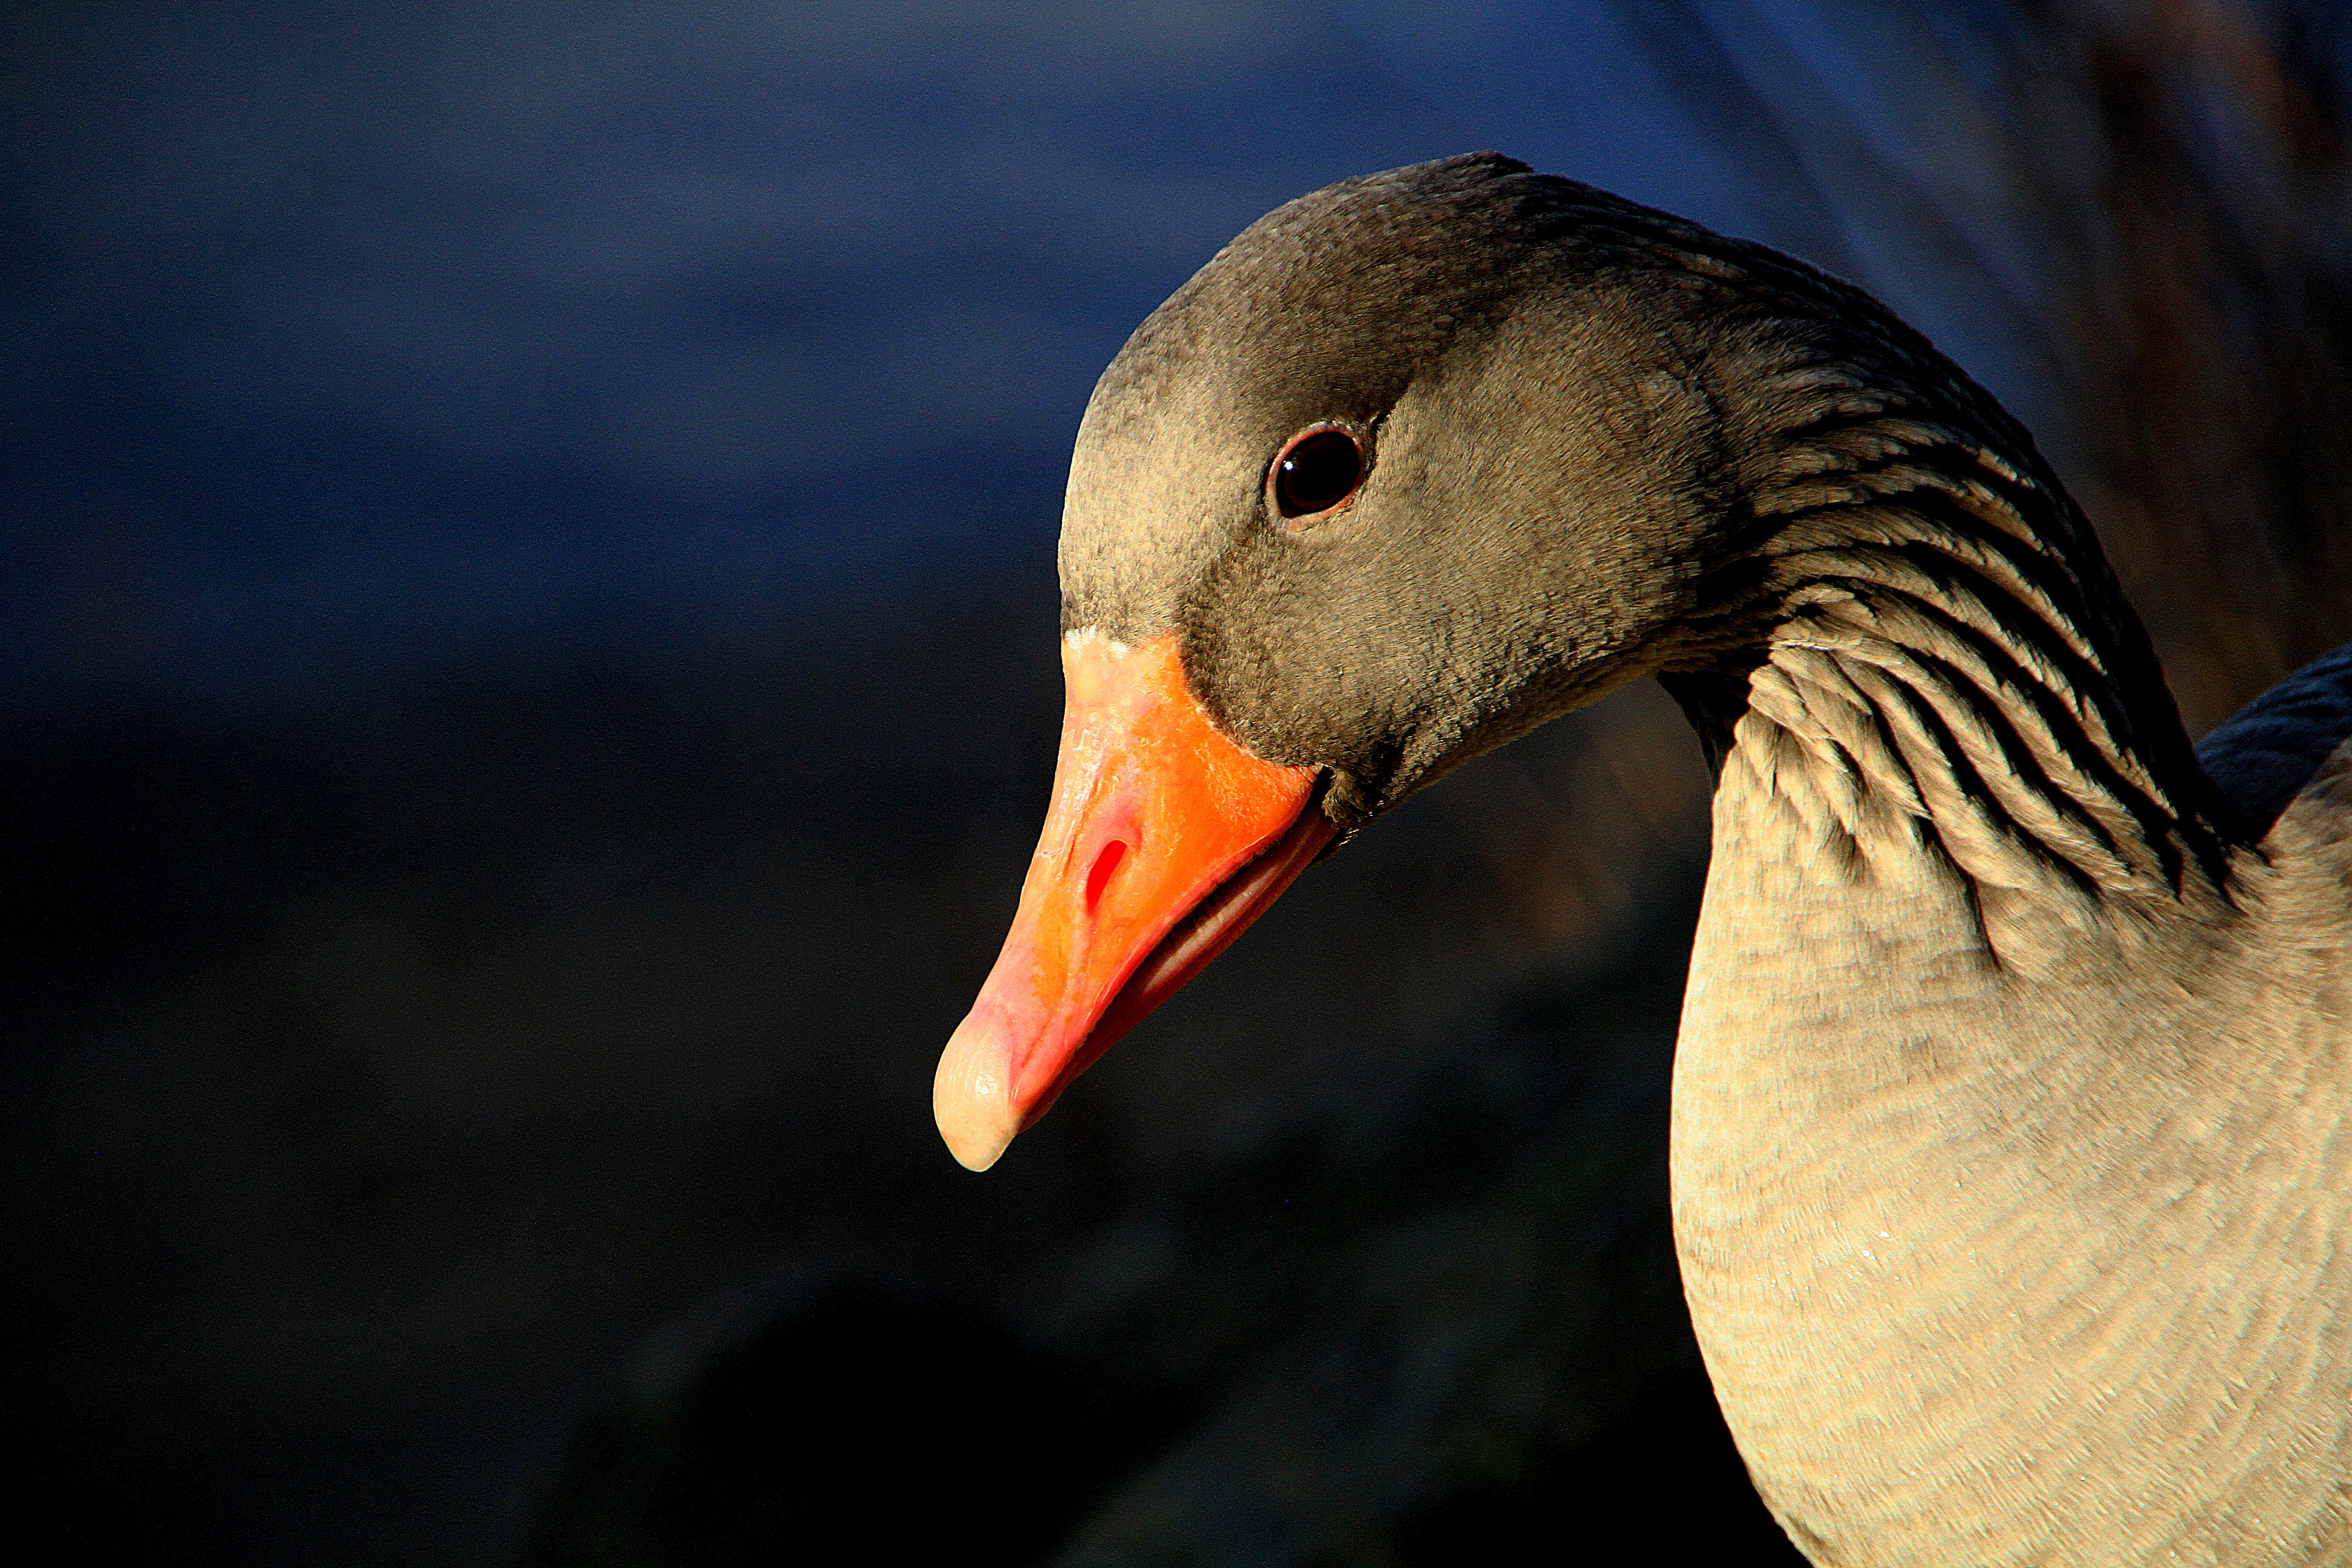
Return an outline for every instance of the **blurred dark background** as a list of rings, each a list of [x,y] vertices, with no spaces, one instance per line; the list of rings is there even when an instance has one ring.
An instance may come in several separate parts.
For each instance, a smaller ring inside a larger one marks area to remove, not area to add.
[[[1682,1319],[1664,1219],[1664,1081],[1704,834],[1704,772],[1669,703],[1635,689],[1473,767],[1349,847],[1094,1074],[985,1179],[955,1168],[929,1125],[929,1071],[1000,941],[1045,796],[1058,705],[1052,551],[1063,462],[1092,379],[1140,316],[1264,209],[1341,176],[1487,145],[1797,252],[1878,289],[2030,421],[2100,522],[2198,731],[2352,627],[2345,33],[2333,6],[2231,0],[1973,0],[1910,14],[1853,0],[1185,4],[85,4],[1,17],[0,816],[8,835],[0,1080],[0,1475],[17,1529],[70,1563],[365,1565],[889,1561],[947,1551],[1003,1563],[1442,1563],[1567,1542],[1786,1561],[1719,1431]]]

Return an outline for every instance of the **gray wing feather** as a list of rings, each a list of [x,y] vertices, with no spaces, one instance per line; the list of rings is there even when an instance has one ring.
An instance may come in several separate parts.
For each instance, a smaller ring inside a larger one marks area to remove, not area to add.
[[[2198,758],[2208,776],[2254,827],[2258,836],[2266,831],[2352,730],[2352,643],[2346,643],[2317,658],[2266,691],[2206,736],[2197,748]]]

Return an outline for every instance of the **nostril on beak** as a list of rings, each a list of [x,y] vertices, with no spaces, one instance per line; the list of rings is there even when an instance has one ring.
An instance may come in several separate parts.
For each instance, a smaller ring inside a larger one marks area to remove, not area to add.
[[[1129,844],[1114,837],[1103,846],[1088,873],[1085,888],[1085,909],[1087,915],[1093,914],[1106,888],[1129,851]]]

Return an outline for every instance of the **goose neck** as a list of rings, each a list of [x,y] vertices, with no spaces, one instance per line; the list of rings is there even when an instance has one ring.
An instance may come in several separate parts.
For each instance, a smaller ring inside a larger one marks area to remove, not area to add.
[[[2058,487],[1941,432],[1915,430],[1879,439],[1897,456],[1775,497],[1780,511],[1759,518],[1757,544],[1717,574],[1738,587],[1714,626],[1745,631],[1728,655],[1668,679],[1717,762],[1716,855],[1774,858],[1806,888],[1945,889],[1964,905],[1988,955],[2039,970],[2084,933],[2187,906],[2226,906],[2236,842],[2197,764],[2140,626],[2122,600],[2081,516]]]

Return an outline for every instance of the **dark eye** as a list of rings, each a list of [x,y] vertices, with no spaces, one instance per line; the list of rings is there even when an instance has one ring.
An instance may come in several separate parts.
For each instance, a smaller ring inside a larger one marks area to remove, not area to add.
[[[1330,510],[1350,497],[1363,479],[1364,455],[1355,437],[1346,430],[1327,426],[1311,429],[1294,437],[1276,458],[1271,478],[1276,508],[1284,518],[1295,518]]]

